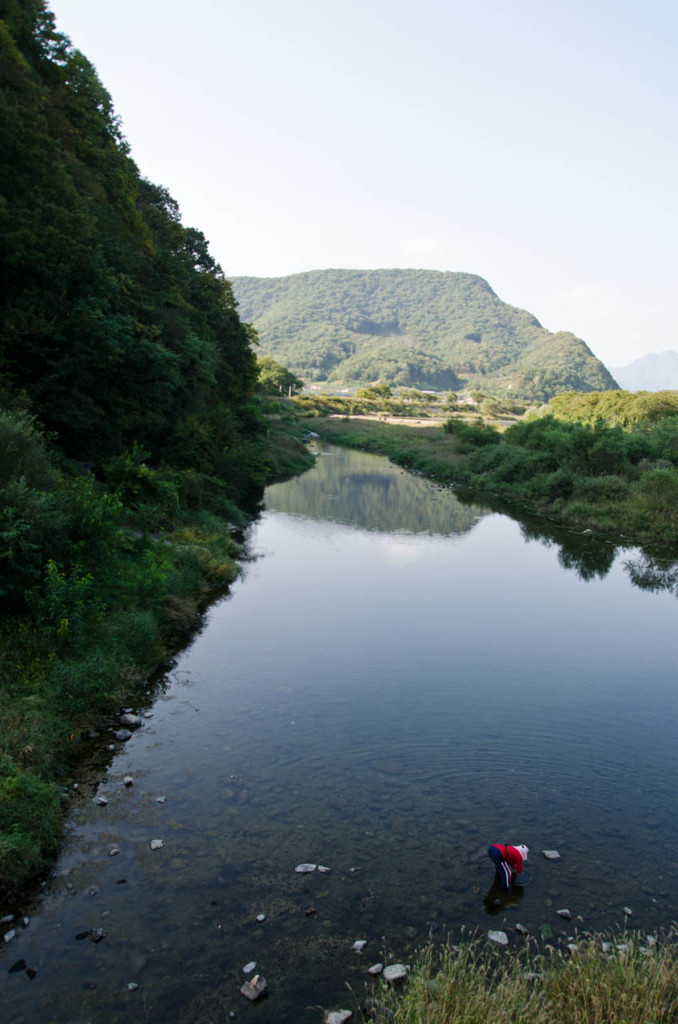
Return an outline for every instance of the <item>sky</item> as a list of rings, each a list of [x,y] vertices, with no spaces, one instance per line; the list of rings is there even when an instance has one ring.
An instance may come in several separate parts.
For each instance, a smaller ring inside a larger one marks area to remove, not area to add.
[[[506,303],[531,311],[548,330],[575,332],[608,367],[623,366],[647,353],[678,348],[676,241],[678,234],[678,58],[678,4],[663,0],[269,0],[50,0],[58,27],[95,66],[113,101],[141,174],[167,188],[180,205],[183,223],[202,230],[226,275],[281,276],[314,269],[412,267],[480,274]]]

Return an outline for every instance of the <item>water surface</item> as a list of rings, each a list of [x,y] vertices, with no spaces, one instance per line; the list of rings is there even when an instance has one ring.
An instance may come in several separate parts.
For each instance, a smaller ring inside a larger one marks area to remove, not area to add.
[[[506,928],[515,945],[517,921],[536,933],[545,922],[564,938],[576,928],[603,928],[627,923],[650,933],[678,918],[674,865],[678,838],[676,598],[672,592],[634,587],[628,562],[642,563],[641,555],[570,534],[535,540],[535,529],[471,504],[372,455],[324,448],[313,471],[267,490],[266,509],[250,533],[250,560],[229,597],[210,609],[204,628],[148,705],[154,715],[126,745],[100,743],[101,773],[76,795],[60,863],[24,930],[1,952],[3,1021],[200,1022],[211,1020],[321,1021],[323,1009],[356,1008],[374,961],[409,960],[418,945],[464,928]],[[489,917],[484,901],[493,878],[486,846],[492,842],[526,843],[532,850],[523,890]],[[239,995],[243,965],[252,959],[269,982],[269,998],[253,1007]],[[327,874],[297,875],[293,868],[305,860],[332,868]],[[21,958],[38,970],[35,979],[7,970]],[[98,944],[75,937],[99,926],[107,936]],[[561,861],[546,862],[543,849],[559,849]],[[565,924],[555,911],[569,907],[575,920]],[[351,950],[355,939],[368,940],[362,955]],[[162,850],[150,851],[153,837],[165,841]]]

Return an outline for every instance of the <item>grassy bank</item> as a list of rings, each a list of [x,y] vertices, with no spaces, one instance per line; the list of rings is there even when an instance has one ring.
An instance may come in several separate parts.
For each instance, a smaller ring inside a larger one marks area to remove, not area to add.
[[[281,423],[240,455],[230,480],[239,479],[238,487],[214,475],[147,463],[145,453],[137,447],[92,472],[62,461],[30,416],[0,413],[2,501],[0,532],[2,539],[0,589],[4,613],[0,629],[0,895],[6,899],[51,862],[59,847],[65,790],[84,748],[83,737],[109,717],[115,723],[121,706],[139,701],[151,674],[163,666],[199,626],[201,611],[236,578],[241,550],[240,532],[249,520],[245,507],[255,508],[263,483],[307,468],[312,462],[306,450]]]
[[[675,1021],[678,1002],[678,957],[672,934],[656,945],[645,936],[625,935],[576,937],[571,949],[538,951],[528,940],[523,952],[507,953],[483,939],[423,951],[401,991],[384,986],[378,1000],[381,1020],[391,1019],[397,1024],[484,1024],[491,1021],[511,1021],[517,1024],[663,1024]]]
[[[512,425],[502,432],[480,421],[472,423],[452,418],[442,428],[396,426],[360,419],[321,418],[314,421],[314,429],[327,440],[388,456],[393,461],[443,483],[472,487],[474,491],[511,503],[570,526],[627,538],[632,541],[672,549],[678,546],[678,416],[631,431],[598,423],[593,426],[546,416]]]

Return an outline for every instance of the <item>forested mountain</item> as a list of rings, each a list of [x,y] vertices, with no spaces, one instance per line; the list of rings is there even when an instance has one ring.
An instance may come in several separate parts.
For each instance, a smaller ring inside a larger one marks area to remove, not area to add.
[[[381,380],[394,384],[436,389],[478,388],[489,392],[542,401],[563,390],[603,390],[616,387],[612,376],[582,340],[567,332],[548,333],[531,314],[502,302],[484,279],[471,274],[405,269],[363,271],[338,269],[313,271],[280,278],[234,277],[232,281],[241,316],[256,328],[263,351],[307,380],[351,383]]]
[[[177,204],[164,188],[144,180],[131,158],[111,101],[92,64],[57,29],[44,0],[1,0],[0,13],[0,383],[5,403],[23,399],[71,457],[100,460],[137,440],[155,454],[166,453],[185,461],[188,447],[205,441],[205,432],[221,447],[251,427],[247,406],[255,378],[255,362],[247,330],[239,320],[229,284],[210,255],[202,232],[181,225]]]
[[[632,362],[624,367],[616,368],[611,370],[621,387],[630,390],[660,391],[668,389],[678,389],[678,352],[667,350],[660,353],[651,353]]]

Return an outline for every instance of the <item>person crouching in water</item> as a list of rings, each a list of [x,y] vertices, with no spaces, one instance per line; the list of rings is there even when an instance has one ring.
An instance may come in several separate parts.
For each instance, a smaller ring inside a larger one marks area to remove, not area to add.
[[[517,875],[523,872],[523,864],[527,861],[529,851],[527,846],[521,845],[516,847],[509,845],[493,844],[488,847],[488,855],[495,865],[497,879],[503,892],[508,892]]]

